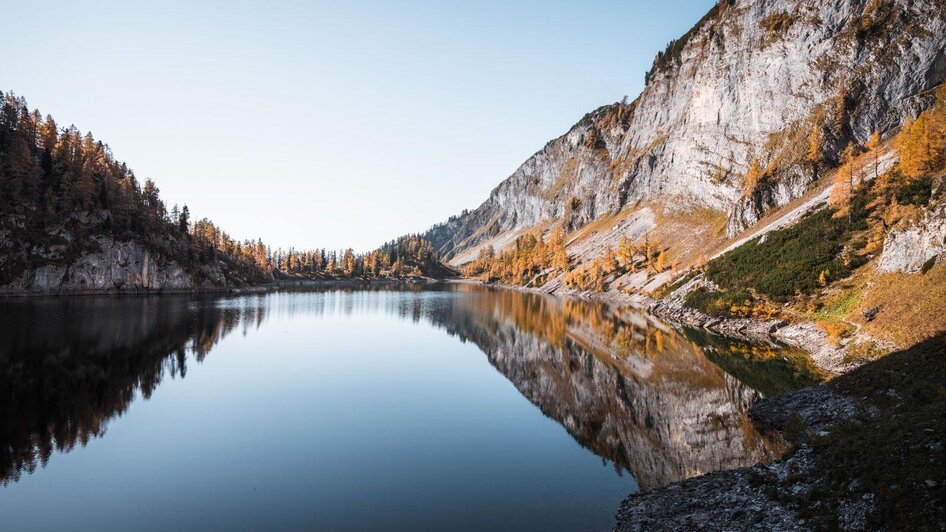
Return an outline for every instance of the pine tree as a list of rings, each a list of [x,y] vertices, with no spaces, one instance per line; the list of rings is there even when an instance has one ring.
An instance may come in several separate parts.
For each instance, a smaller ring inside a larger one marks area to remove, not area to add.
[[[190,216],[189,209],[185,203],[181,211],[177,222],[180,232],[186,234],[189,228],[189,222]]]

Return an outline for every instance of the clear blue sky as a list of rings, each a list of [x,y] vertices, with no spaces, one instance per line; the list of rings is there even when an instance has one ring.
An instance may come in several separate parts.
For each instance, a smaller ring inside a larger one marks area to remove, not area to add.
[[[714,0],[682,0],[603,2],[512,1],[454,2],[246,2],[165,2],[0,0],[5,25],[0,56],[0,90],[15,92],[63,125],[72,123],[109,144],[115,155],[134,169],[140,180],[153,177],[169,205],[186,202],[196,217],[208,216],[238,239],[261,237],[275,246],[369,249],[399,234],[419,231],[465,208],[477,207],[496,185],[549,140],[560,135],[589,110],[641,92],[644,74],[656,52],[691,27],[712,6]]]

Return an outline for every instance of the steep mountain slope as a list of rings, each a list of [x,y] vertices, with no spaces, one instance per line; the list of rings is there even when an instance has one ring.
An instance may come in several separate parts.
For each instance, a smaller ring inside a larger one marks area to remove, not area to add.
[[[684,265],[757,222],[767,211],[800,197],[840,158],[840,153],[849,140],[863,145],[874,130],[886,133],[900,126],[902,119],[930,105],[932,91],[946,76],[946,3],[935,0],[854,1],[818,0],[722,0],[690,31],[657,56],[643,92],[635,101],[604,106],[586,115],[564,135],[550,142],[497,187],[480,207],[432,228],[425,236],[457,265],[471,261],[484,244],[502,250],[525,232],[543,233],[560,224],[568,233],[568,252],[580,260],[592,258],[623,235],[639,242],[646,237],[666,244],[672,260]],[[761,171],[748,184],[746,178],[755,159]]]

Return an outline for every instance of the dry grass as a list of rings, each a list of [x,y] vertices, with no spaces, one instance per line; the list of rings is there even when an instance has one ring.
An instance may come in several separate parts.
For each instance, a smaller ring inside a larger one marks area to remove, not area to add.
[[[626,209],[616,213],[612,213],[606,214],[592,220],[580,228],[572,234],[568,235],[568,244],[570,245],[575,242],[579,242],[599,232],[606,231],[615,225],[636,212],[636,209]],[[612,245],[616,245],[615,241]]]
[[[863,296],[854,316],[863,321],[859,314],[868,308],[879,307],[879,311],[873,320],[864,324],[863,332],[880,339],[887,340],[901,347],[908,347],[916,344],[946,330],[946,265],[936,265],[925,274],[906,274],[896,273],[879,275],[875,274],[863,291]]]
[[[663,243],[667,248],[667,257],[681,269],[698,264],[704,256],[708,256],[709,249],[725,238],[725,231],[728,215],[724,212],[704,207],[698,207],[684,210],[655,208],[655,220],[657,227],[652,234],[653,240]]]
[[[824,331],[828,336],[829,342],[836,346],[841,344],[841,339],[848,336],[854,332],[854,327],[847,323],[839,321],[822,321],[817,323],[818,327]]]

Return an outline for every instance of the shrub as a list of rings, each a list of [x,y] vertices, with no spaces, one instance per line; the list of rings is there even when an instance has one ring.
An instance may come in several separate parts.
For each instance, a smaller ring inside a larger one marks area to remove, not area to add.
[[[850,363],[854,361],[868,361],[875,360],[885,353],[876,343],[869,341],[851,343],[847,348],[843,360],[844,363]]]
[[[719,317],[742,316],[748,315],[751,311],[753,300],[752,295],[745,289],[724,290],[717,292],[708,291],[704,288],[700,288],[691,292],[686,296],[685,305],[710,315]]]
[[[842,338],[850,335],[854,330],[853,326],[844,322],[838,321],[827,321],[819,323],[819,327],[827,333],[829,342],[835,345],[839,345]]]
[[[833,218],[831,209],[824,209],[807,216],[792,227],[770,232],[764,241],[757,238],[710,262],[707,268],[707,277],[725,290],[740,289],[749,289],[778,301],[785,301],[798,293],[805,294],[816,290],[825,282],[846,277],[854,263],[845,264],[839,257],[851,232],[866,228],[863,194],[855,198],[851,222],[844,218]]]
[[[794,23],[797,19],[797,16],[784,12],[779,12],[768,15],[760,24],[771,33],[776,34],[781,34],[788,30]]]

